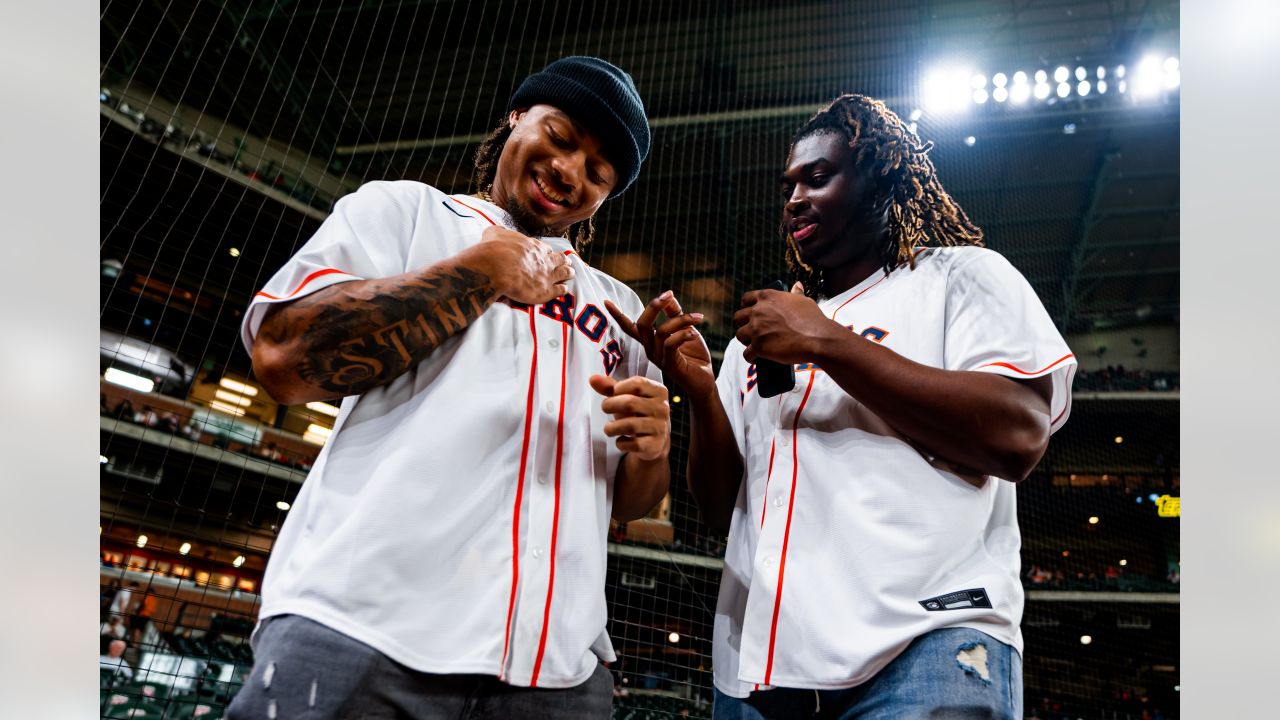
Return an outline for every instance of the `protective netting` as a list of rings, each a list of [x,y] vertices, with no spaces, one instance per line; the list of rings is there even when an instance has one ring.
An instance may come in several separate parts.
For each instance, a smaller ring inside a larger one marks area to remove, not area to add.
[[[778,182],[793,131],[823,103],[848,90],[881,98],[928,142],[943,185],[1034,287],[1081,362],[1072,416],[1019,494],[1026,607],[1025,699],[1028,718],[1178,716],[1178,187],[1177,2],[650,2],[246,1],[134,3],[108,0],[102,6],[101,79],[101,529],[104,655],[113,633],[125,638],[132,679],[103,671],[103,717],[217,717],[252,664],[247,638],[272,541],[333,422],[331,405],[279,406],[257,385],[236,333],[251,296],[319,226],[336,200],[368,181],[412,178],[450,192],[469,192],[474,153],[519,80],[565,54],[604,56],[633,75],[653,125],[653,150],[634,187],[601,210],[585,260],[625,282],[646,300],[667,289],[708,318],[702,329],[719,363],[741,293],[783,273]],[[609,630],[621,659],[614,665],[616,718],[709,716],[711,626],[725,541],[700,524],[684,476],[689,417],[673,386],[672,493],[649,519],[614,529],[608,563]]]

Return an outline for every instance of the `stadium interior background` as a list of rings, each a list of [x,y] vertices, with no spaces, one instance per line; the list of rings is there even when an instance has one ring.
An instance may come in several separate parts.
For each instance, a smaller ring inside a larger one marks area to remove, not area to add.
[[[586,260],[630,285],[644,300],[668,288],[707,317],[706,336],[718,360],[739,295],[782,269],[778,180],[792,131],[824,102],[847,90],[881,98],[930,142],[942,182],[1001,252],[1028,278],[1079,360],[1072,415],[1019,493],[1026,609],[1025,695],[1027,718],[1178,718],[1179,506],[1179,5],[1172,0],[781,1],[777,0],[517,3],[413,0],[103,1],[101,11],[101,616],[121,615],[134,681],[102,676],[102,717],[218,718],[252,662],[247,639],[272,541],[333,421],[332,405],[279,406],[256,384],[237,332],[252,293],[317,229],[336,199],[371,180],[413,178],[449,192],[468,192],[474,152],[520,79],[563,54],[598,54],[633,74],[653,125],[653,151],[633,189],[602,209]],[[708,717],[711,625],[724,541],[699,524],[683,473],[689,419],[673,386],[673,481],[670,495],[650,517],[613,530],[608,561],[609,629],[618,650],[614,718]]]

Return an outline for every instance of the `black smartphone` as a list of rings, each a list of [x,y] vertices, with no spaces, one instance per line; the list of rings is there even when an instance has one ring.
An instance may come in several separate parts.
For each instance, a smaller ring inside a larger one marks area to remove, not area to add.
[[[795,385],[795,373],[792,365],[762,358],[755,360],[757,380],[757,388],[761,398],[770,398],[791,391]],[[766,285],[765,289],[786,291],[788,287],[780,280],[774,280]]]

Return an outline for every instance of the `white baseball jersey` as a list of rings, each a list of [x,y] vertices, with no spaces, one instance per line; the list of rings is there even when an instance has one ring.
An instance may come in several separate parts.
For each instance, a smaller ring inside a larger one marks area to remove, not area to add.
[[[745,474],[733,515],[714,627],[713,662],[716,687],[735,698],[773,686],[835,690],[861,684],[889,663],[916,637],[938,628],[962,626],[978,629],[1020,650],[1022,603],[1015,484],[991,477],[967,483],[957,468],[927,454],[844,391],[818,366],[797,364],[795,390],[766,400],[756,391],[755,368],[742,358],[743,345],[735,339],[727,347],[717,386],[745,462]],[[1075,360],[1028,283],[1002,256],[983,248],[963,247],[921,250],[915,268],[876,273],[854,287],[819,304],[824,314],[856,333],[917,362],[942,369],[987,372],[1018,378],[1052,375],[1052,429],[1058,429],[1068,416]]]
[[[576,272],[567,295],[534,308],[495,303],[464,331],[446,341],[424,361],[390,383],[343,400],[332,435],[305,482],[274,547],[263,585],[262,618],[289,613],[308,617],[371,646],[410,668],[429,673],[486,673],[520,686],[569,687],[587,680],[600,660],[616,659],[606,631],[606,547],[615,472],[623,454],[602,430],[609,417],[587,381],[592,374],[662,378],[639,347],[615,326],[602,301],[610,299],[633,318],[643,309],[639,298],[623,284],[584,263],[561,237],[542,240],[569,255]],[[320,229],[254,298],[242,327],[242,340],[250,351],[266,307],[345,281],[392,276],[428,266],[480,242],[483,230],[494,223],[514,227],[499,207],[466,195],[450,196],[419,182],[372,182],[340,200]]]

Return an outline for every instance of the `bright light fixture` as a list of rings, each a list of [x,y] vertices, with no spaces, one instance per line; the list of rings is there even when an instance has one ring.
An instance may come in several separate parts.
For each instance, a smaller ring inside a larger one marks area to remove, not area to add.
[[[154,381],[114,368],[108,368],[104,374],[104,379],[108,382],[143,392],[151,392],[155,385]]]
[[[1119,566],[1123,567],[1128,565],[1127,564],[1127,559],[1120,559],[1118,562]]]
[[[992,98],[997,102],[1005,102],[1009,96],[1009,91],[1004,87],[997,87],[992,92]]]
[[[190,542],[183,542],[179,549],[179,554],[183,555],[187,555],[190,551],[192,546]]]
[[[219,380],[219,386],[244,396],[253,397],[257,395],[259,391],[257,387],[237,381],[230,378],[224,377]]]
[[[244,563],[246,559],[243,555],[238,555],[234,560],[232,564],[237,568],[241,567]]]
[[[674,643],[678,643],[681,636],[676,632],[671,632],[668,636],[669,642]]]
[[[1118,65],[1115,72],[1117,78],[1124,78],[1126,73],[1126,69],[1124,65]]]
[[[998,88],[1002,88],[1007,85],[1008,79],[1004,73],[996,73],[992,78],[992,84]]]
[[[332,433],[332,429],[317,424],[311,423],[304,434],[303,439],[314,444],[320,445],[324,445],[327,441]]]
[[[1134,81],[1134,95],[1140,97],[1152,97],[1158,92],[1160,85],[1160,61],[1154,56],[1146,56],[1139,64]]]
[[[1099,520],[1099,516],[1091,516],[1088,521],[1090,525],[1094,525],[1098,524]]]
[[[1069,84],[1064,82],[1058,84],[1057,89],[1057,95],[1061,98],[1065,98],[1069,96],[1071,91],[1071,88]]]
[[[1107,90],[1107,82],[1104,80],[1098,80],[1096,88],[1099,94],[1105,94]]]
[[[923,92],[925,110],[932,112],[944,113],[962,110],[968,105],[971,74],[968,70],[948,71],[936,70],[926,76]]]
[[[1106,68],[1103,66],[1098,66],[1096,71],[1096,75],[1098,79],[1104,79],[1106,76]]]
[[[100,464],[107,464],[110,460],[104,455],[100,455]]]
[[[244,407],[248,407],[252,402],[249,398],[221,389],[215,390],[215,397],[221,400],[234,405]]]
[[[1075,75],[1077,80],[1085,80],[1088,76],[1088,71],[1082,66],[1076,67]]]
[[[1118,84],[1118,92],[1122,94],[1126,92],[1127,86],[1127,81],[1121,79]]]
[[[306,403],[306,408],[335,418],[339,413],[339,408],[331,404],[318,401],[315,401]]]
[[[1042,100],[1048,97],[1050,93],[1050,86],[1045,83],[1039,83],[1035,85],[1034,94],[1036,98]]]
[[[971,86],[975,89],[985,88],[987,81],[986,76],[981,74],[974,74],[971,79]]]
[[[1013,76],[1013,82],[1015,85],[1020,84],[1026,84],[1028,77],[1026,73],[1022,71],[1016,71]]]
[[[214,401],[209,403],[209,408],[238,417],[245,415],[245,408],[229,405],[219,401]]]
[[[973,91],[972,97],[974,102],[978,104],[984,104],[988,98],[988,92],[984,89],[978,89]]]
[[[1059,83],[1067,81],[1070,76],[1070,70],[1064,66],[1059,66],[1055,71],[1054,76],[1054,80]]]
[[[1117,444],[1121,444],[1124,440],[1123,436],[1116,436],[1113,441]]]
[[[971,147],[976,144],[976,137],[971,135],[966,137],[964,141],[966,145]]]
[[[1015,83],[1010,91],[1010,101],[1016,104],[1022,104],[1028,100],[1030,93],[1030,87],[1025,83]]]
[[[233,247],[229,249],[229,255],[234,258],[238,258],[241,254],[241,251],[237,248]]]
[[[1175,89],[1179,87],[1180,83],[1180,71],[1174,70],[1165,73],[1165,86],[1170,89]]]
[[[279,510],[286,511],[290,509],[291,505],[286,501],[277,501],[276,506]]]
[[[1163,63],[1163,67],[1166,72],[1173,72],[1178,70],[1180,66],[1179,59],[1176,57],[1167,57]]]
[[[1048,78],[1046,71],[1042,69],[1035,71],[1034,77],[1036,83],[1046,83]]]
[[[1080,638],[1080,643],[1084,645],[1088,645],[1092,643],[1093,639],[1090,635],[1082,635]]]
[[[144,534],[140,534],[136,541],[136,546],[139,548],[144,548],[148,541],[148,536]]]
[[[1077,87],[1077,91],[1080,96],[1086,96],[1090,93],[1091,89],[1091,85],[1089,81],[1085,80],[1078,83]]]

